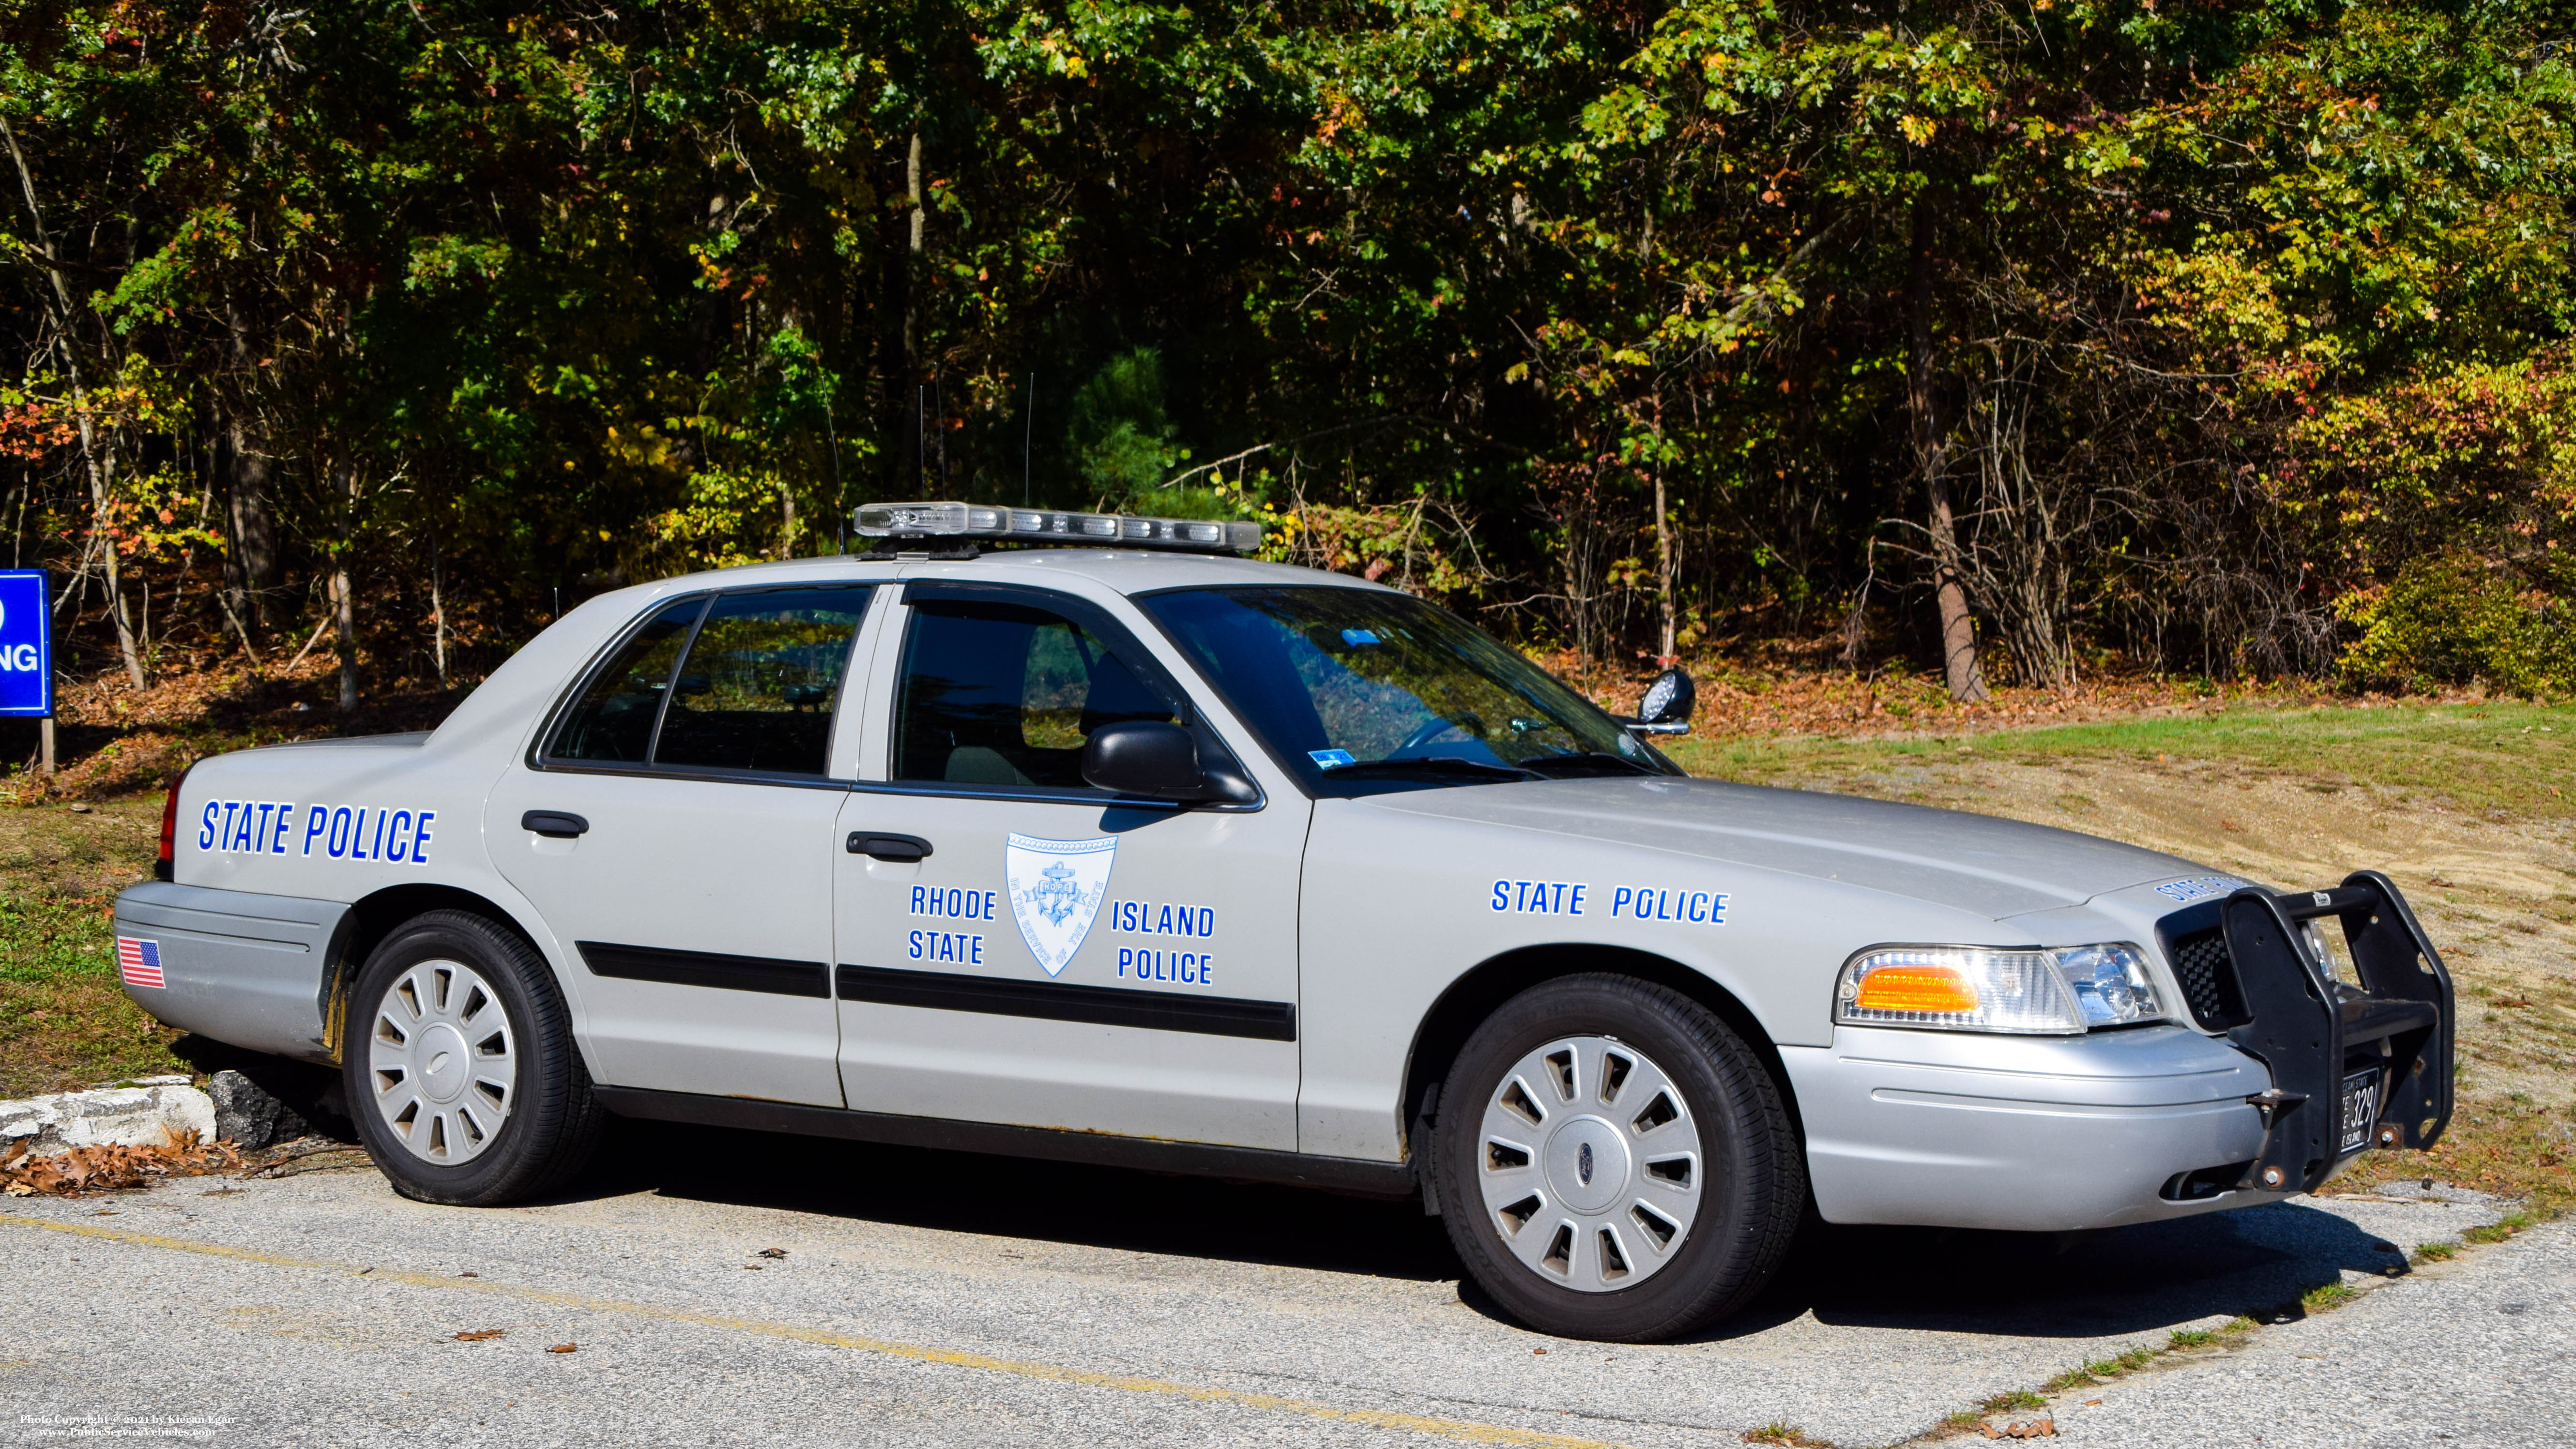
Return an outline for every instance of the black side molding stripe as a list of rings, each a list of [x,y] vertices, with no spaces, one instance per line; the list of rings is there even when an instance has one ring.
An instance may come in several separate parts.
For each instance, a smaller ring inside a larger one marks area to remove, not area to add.
[[[824,999],[830,996],[829,970],[824,963],[581,941],[575,943],[589,971],[596,976]]]
[[[838,993],[841,1000],[1277,1041],[1297,1040],[1294,1003],[1194,996],[1190,994],[868,967],[843,963],[836,969]]]
[[[1392,1199],[1412,1197],[1420,1190],[1415,1164],[1310,1156],[1284,1151],[1120,1136],[1106,1133],[1016,1126],[600,1085],[593,1089],[602,1105],[620,1116],[916,1147],[1284,1183]]]

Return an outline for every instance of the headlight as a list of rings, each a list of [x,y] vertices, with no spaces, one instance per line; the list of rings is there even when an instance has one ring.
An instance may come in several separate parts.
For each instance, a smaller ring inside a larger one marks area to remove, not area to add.
[[[2302,934],[2312,955],[2329,980],[2358,988],[2357,976],[2339,946],[2340,931],[2328,932],[2319,920],[2312,919],[2302,923]]]
[[[2142,955],[2130,944],[2106,944],[2057,949],[2018,949],[1963,946],[1888,946],[1862,952],[1845,965],[1837,990],[1834,1017],[1838,1024],[1895,1026],[2020,1034],[2079,1034],[2094,1027],[2152,1020],[2163,1015]]]

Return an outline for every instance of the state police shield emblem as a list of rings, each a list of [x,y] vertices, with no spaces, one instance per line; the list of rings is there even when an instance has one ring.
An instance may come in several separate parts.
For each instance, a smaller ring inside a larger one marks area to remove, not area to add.
[[[1006,841],[1005,878],[1013,915],[1031,952],[1050,978],[1060,974],[1080,949],[1105,897],[1118,841],[1115,837],[1070,841],[1052,840],[1009,834]]]

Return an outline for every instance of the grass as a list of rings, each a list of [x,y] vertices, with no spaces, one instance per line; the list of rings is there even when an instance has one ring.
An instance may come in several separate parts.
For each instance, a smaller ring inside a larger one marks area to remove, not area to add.
[[[1834,1449],[1831,1441],[1809,1435],[1795,1426],[1776,1422],[1745,1431],[1741,1438],[1747,1444],[1771,1446],[1788,1446],[1792,1449]]]
[[[2025,1391],[2009,1391],[1989,1397],[1974,1408],[1952,1415],[1935,1428],[1931,1437],[1946,1438],[1977,1432],[1987,1417],[2017,1411],[2047,1408],[2049,1401],[2041,1395]]]
[[[2444,1242],[2428,1242],[2418,1245],[2410,1256],[2410,1261],[2419,1263],[2448,1261],[2456,1257],[2462,1249],[2460,1244]]]
[[[2571,1174],[2570,1143],[2576,1136],[2570,1125],[2576,1109],[2556,1108],[2515,1097],[2493,1098],[2463,1093],[2444,1139],[2428,1153],[2376,1153],[2390,1165],[2389,1177],[2426,1176],[2519,1199],[2525,1210],[2505,1222],[2526,1224],[2529,1219],[2557,1216],[2576,1204],[2576,1174]]]
[[[2517,1212],[2501,1219],[2496,1223],[2469,1229],[2462,1234],[2463,1241],[2472,1244],[2490,1244],[2505,1241],[2531,1225],[2535,1215],[2525,1212]]]
[[[2309,1291],[2302,1296],[2299,1306],[2304,1313],[2311,1314],[2328,1311],[2343,1306],[2357,1296],[2356,1290],[2339,1281],[2322,1285]]]
[[[160,816],[158,798],[130,798],[76,813],[61,807],[0,809],[0,1099],[60,1091],[123,1078],[190,1070],[168,1048],[179,1034],[150,1019],[124,995],[114,966],[111,909],[116,890],[148,874]]]
[[[2576,707],[2494,702],[2452,705],[2337,706],[2286,708],[2247,703],[2220,709],[2090,723],[1897,738],[1783,736],[1676,740],[1663,748],[1694,774],[1758,784],[1783,784],[1973,755],[1986,760],[2039,764],[2105,757],[2152,765],[2180,760],[2222,761],[2256,771],[2311,777],[2321,789],[2360,783],[2435,796],[2467,809],[2552,818],[2575,816],[2576,758]]]
[[[2140,1346],[2104,1359],[2092,1361],[2056,1376],[2043,1385],[2044,1391],[2053,1393],[2097,1384],[2118,1378],[2145,1366],[2170,1350]]]
[[[2090,1362],[2056,1376],[2043,1385],[2043,1392],[2056,1393],[2099,1384],[2125,1376],[2173,1353],[2197,1349],[2230,1346],[2258,1327],[2255,1319],[2240,1316],[2214,1329],[2181,1329],[2170,1331],[2166,1345],[2134,1347],[2116,1355]],[[2038,1407],[2046,1402],[2031,1395],[2022,1395],[2033,1402],[2008,1407]]]

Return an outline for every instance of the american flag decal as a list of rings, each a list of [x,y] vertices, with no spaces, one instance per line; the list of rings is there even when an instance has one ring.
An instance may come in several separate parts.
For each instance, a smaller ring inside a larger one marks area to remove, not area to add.
[[[122,980],[129,986],[162,989],[166,986],[157,941],[119,936],[116,941],[117,955]]]

